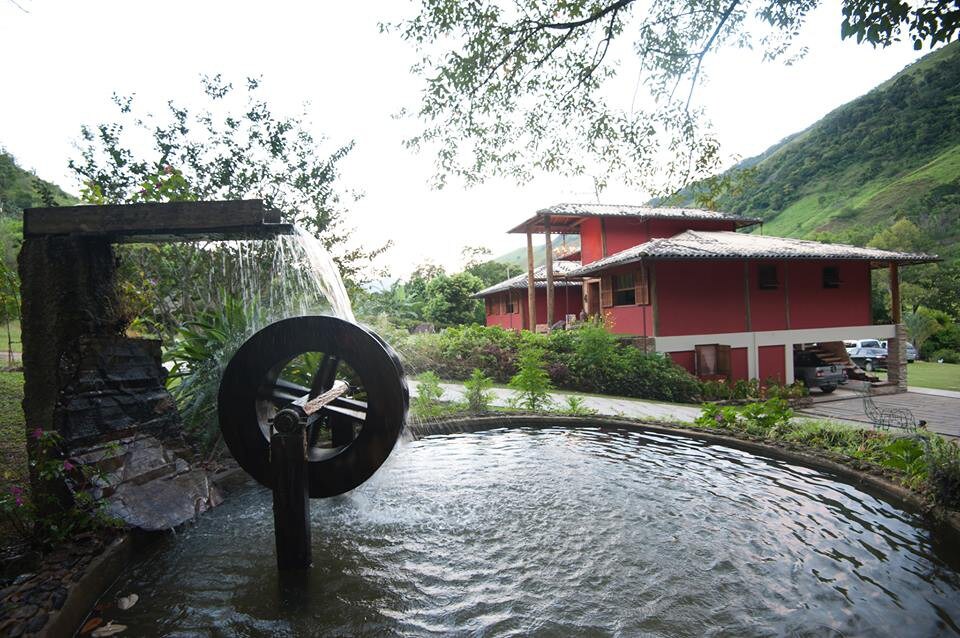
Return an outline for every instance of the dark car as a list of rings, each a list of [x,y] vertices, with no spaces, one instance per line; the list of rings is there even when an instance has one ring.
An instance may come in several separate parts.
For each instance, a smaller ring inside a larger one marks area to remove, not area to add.
[[[816,353],[802,350],[794,353],[794,378],[803,382],[807,388],[818,388],[824,393],[831,393],[845,380],[845,374],[842,366],[823,361]]]
[[[880,341],[875,339],[862,339],[864,340],[845,341],[844,344],[849,357],[852,362],[867,372],[871,372],[878,369],[885,369],[887,361],[887,351],[885,347],[881,345]]]

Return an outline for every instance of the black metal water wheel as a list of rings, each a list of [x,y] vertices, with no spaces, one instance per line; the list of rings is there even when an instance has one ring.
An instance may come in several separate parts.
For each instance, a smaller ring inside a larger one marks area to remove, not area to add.
[[[240,347],[227,366],[222,378],[218,398],[219,423],[228,448],[241,467],[260,483],[271,488],[270,457],[270,436],[274,414],[306,396],[315,397],[331,387],[338,374],[349,371],[350,391],[321,409],[307,430],[309,489],[311,498],[329,497],[349,491],[367,480],[388,457],[405,423],[409,397],[403,369],[395,352],[375,334],[353,323],[329,316],[303,316],[278,321],[257,332]],[[302,377],[291,381],[285,371],[293,360],[302,361],[305,353],[323,353],[307,384]]]

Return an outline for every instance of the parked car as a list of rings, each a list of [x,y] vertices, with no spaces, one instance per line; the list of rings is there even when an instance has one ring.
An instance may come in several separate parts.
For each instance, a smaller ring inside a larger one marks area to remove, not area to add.
[[[906,355],[908,363],[913,363],[918,357],[918,353],[916,349],[911,342],[906,342]],[[888,349],[887,341],[880,341],[881,345],[885,350],[889,350]]]
[[[825,394],[833,392],[839,384],[844,383],[845,375],[843,366],[824,362],[815,352],[801,351],[794,351],[794,378],[803,382],[807,388],[818,388]]]
[[[887,356],[887,352],[886,348],[882,346],[880,341],[875,339],[863,339],[865,340],[843,341],[848,355],[853,362],[860,367],[869,372],[882,368],[886,368]]]

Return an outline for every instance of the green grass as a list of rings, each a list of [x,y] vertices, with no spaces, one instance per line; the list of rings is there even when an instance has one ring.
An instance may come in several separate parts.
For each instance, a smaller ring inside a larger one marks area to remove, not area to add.
[[[19,372],[0,372],[0,488],[6,493],[11,485],[27,485],[27,460],[26,456],[24,418],[21,405],[23,394],[23,374]]]
[[[8,324],[4,323],[0,323],[0,352],[7,352],[9,350],[13,352],[22,352],[21,333],[20,323],[17,321],[12,321]],[[4,365],[5,361],[0,356],[0,365]]]
[[[908,365],[907,373],[908,385],[914,387],[948,390],[960,392],[960,364],[940,364],[935,362],[917,361]],[[882,378],[886,378],[886,373],[878,373]]]

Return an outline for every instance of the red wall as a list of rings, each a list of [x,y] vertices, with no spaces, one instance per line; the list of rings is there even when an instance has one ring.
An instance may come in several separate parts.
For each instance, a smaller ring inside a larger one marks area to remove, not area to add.
[[[758,362],[759,366],[758,375],[758,379],[762,381],[773,379],[782,384],[785,378],[785,359],[784,346],[778,345],[772,346],[760,346],[758,349]]]
[[[509,329],[519,330],[527,327],[528,305],[528,299],[526,290],[513,291],[517,312],[510,314],[486,314],[486,326],[492,326],[497,325]],[[569,287],[555,287],[555,295],[554,322],[561,320],[568,314],[578,315],[582,309],[582,289],[579,285]],[[541,324],[546,323],[546,288],[537,288],[536,293],[536,303],[537,323]],[[504,295],[492,295],[495,300],[499,301]]]
[[[731,348],[731,380],[749,379],[748,356],[748,348]],[[682,351],[680,352],[672,352],[668,354],[676,363],[692,374],[695,374],[695,351]]]
[[[507,314],[497,312],[486,315],[486,326],[499,326],[507,329],[520,330],[523,326],[523,319],[520,313],[521,308],[520,303],[526,303],[526,297],[521,292],[513,291],[512,294],[514,300],[516,312]],[[507,293],[495,294],[488,298],[494,302],[494,308],[499,308],[501,302],[506,299]]]
[[[605,218],[607,256],[646,242],[649,238],[647,221],[627,218]]]
[[[654,332],[654,323],[651,305],[645,306],[615,306],[602,309],[612,333],[645,336],[652,336]]]
[[[673,361],[685,369],[692,374],[695,374],[695,351],[683,351],[681,352],[670,352],[669,355]]]
[[[582,259],[584,265],[603,258],[602,226],[605,226],[607,256],[646,242],[653,238],[671,237],[687,230],[720,231],[731,231],[736,229],[735,223],[726,221],[722,222],[699,220],[645,220],[617,217],[606,217],[603,225],[600,217],[587,217],[580,223]]]
[[[592,217],[583,219],[580,225],[582,262],[584,265],[603,258],[602,251],[601,227],[600,218]]]
[[[731,376],[733,380],[745,379],[749,379],[748,348],[731,348]]]
[[[790,262],[787,270],[790,313],[790,329],[796,329],[858,325],[868,325],[872,324],[870,270],[867,262],[841,262],[811,261],[811,262]],[[827,266],[838,267],[841,281],[839,288],[822,288],[822,269]]]
[[[786,268],[784,262],[751,262],[749,266],[750,274],[750,296],[751,330],[756,331],[788,330],[786,313],[787,309],[785,280]],[[778,288],[774,289],[759,289],[758,274],[760,265],[768,265],[777,267]]]
[[[655,267],[655,287],[660,336],[671,336],[746,331],[746,310],[744,300],[744,261],[658,261]]]

